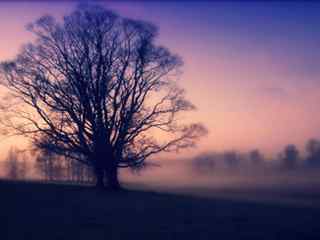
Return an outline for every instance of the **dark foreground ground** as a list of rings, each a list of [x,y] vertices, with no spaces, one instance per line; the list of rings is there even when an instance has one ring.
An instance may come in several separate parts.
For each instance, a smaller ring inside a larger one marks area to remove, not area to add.
[[[99,191],[89,187],[70,186],[49,184],[29,183],[19,183],[0,181],[0,194],[1,198],[0,213],[0,239],[5,240],[27,239],[38,240],[62,239],[75,240],[88,239],[92,240],[105,239],[155,240],[160,239],[230,239],[234,240],[241,239],[282,239],[320,239],[320,209],[316,206],[302,206],[271,203],[246,202],[241,200],[227,200],[210,198],[191,197],[140,191],[126,191],[118,193]]]

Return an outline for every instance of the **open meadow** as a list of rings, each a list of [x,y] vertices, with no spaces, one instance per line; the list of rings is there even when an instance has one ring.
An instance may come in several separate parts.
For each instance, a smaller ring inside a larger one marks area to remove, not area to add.
[[[92,187],[55,184],[12,182],[0,181],[1,201],[1,233],[5,232],[3,240],[30,239],[34,240],[41,239],[96,239],[218,239],[320,239],[320,205],[302,205],[279,202],[248,201],[238,197],[240,191],[222,195],[218,192],[209,196],[192,196],[188,193],[182,194],[157,193],[152,191],[134,190],[126,190],[119,192],[100,191]],[[241,194],[253,194],[248,191]]]

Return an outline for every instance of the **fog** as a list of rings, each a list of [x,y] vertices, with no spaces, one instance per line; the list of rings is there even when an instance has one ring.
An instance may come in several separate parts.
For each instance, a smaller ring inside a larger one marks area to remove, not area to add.
[[[149,160],[144,168],[136,170],[124,169],[119,169],[120,179],[125,188],[159,192],[163,192],[209,198],[216,198],[252,201],[314,206],[320,204],[320,166],[309,166],[306,159],[300,159],[293,165],[285,165],[286,161],[282,159],[261,159],[261,161],[253,161],[244,154],[230,151],[223,153],[206,153],[190,158],[183,158],[156,160]],[[10,178],[14,180],[54,182],[64,184],[79,184],[94,185],[94,175],[79,176],[85,172],[72,169],[72,176],[66,172],[69,165],[65,165],[61,159],[50,164],[54,173],[47,177],[48,171],[39,165],[39,161],[34,156],[15,151],[11,152],[5,161],[0,162],[0,178]],[[82,165],[72,165],[73,169]],[[45,157],[45,162],[51,162]]]
[[[221,168],[204,171],[199,171],[190,160],[173,160],[158,167],[151,167],[138,173],[123,171],[120,175],[128,188],[150,190],[158,192],[163,192],[176,193],[201,197],[229,199],[259,202],[314,206],[320,204],[320,169],[306,168],[300,168],[289,170],[279,168],[276,162],[269,162],[265,167],[241,167],[233,169]]]

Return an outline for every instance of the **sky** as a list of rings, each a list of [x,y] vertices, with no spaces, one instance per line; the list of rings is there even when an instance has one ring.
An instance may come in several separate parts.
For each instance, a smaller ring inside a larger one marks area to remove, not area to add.
[[[208,151],[219,151],[229,149],[244,151],[256,148],[267,154],[273,155],[282,150],[285,145],[290,143],[295,144],[302,150],[306,141],[311,138],[320,138],[320,114],[318,110],[320,99],[320,14],[320,3],[312,2],[227,2],[193,1],[165,1],[161,2],[151,1],[100,1],[99,3],[117,12],[123,16],[150,21],[159,27],[159,35],[157,43],[165,46],[182,57],[184,64],[178,83],[186,89],[187,97],[198,107],[195,112],[187,116],[194,121],[205,123],[210,133],[200,141],[197,149],[188,150],[187,154]],[[47,2],[33,1],[10,2],[0,1],[0,61],[11,59],[17,54],[21,45],[33,40],[33,35],[25,30],[25,26],[44,14],[48,14],[59,17],[69,13],[76,6],[76,2],[68,1]],[[8,145],[17,143],[16,139],[7,140],[3,138],[0,142],[0,151],[8,148]]]

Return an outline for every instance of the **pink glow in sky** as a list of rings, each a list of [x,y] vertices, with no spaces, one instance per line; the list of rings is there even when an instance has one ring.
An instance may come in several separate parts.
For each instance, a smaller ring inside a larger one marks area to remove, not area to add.
[[[304,5],[304,11],[300,10],[301,5],[287,2],[288,5],[255,3],[250,9],[244,5],[227,3],[193,2],[180,3],[176,2],[124,2],[99,2],[123,15],[150,21],[159,26],[160,33],[158,43],[166,46],[174,52],[182,56],[185,63],[179,83],[186,88],[189,99],[197,106],[198,110],[190,115],[193,120],[203,122],[209,129],[209,135],[200,142],[196,152],[209,150],[238,149],[244,151],[259,147],[265,153],[276,153],[289,143],[297,144],[301,149],[307,139],[320,136],[320,115],[318,109],[320,98],[320,68],[314,64],[320,63],[320,55],[319,50],[320,34],[315,32],[312,27],[319,19],[315,13],[320,9],[320,4]],[[45,14],[49,14],[59,17],[71,11],[76,4],[72,2],[45,3],[47,2],[0,2],[0,61],[13,58],[22,44],[32,40],[32,36],[24,28],[26,24]],[[0,149],[5,149],[9,143],[1,141]]]

